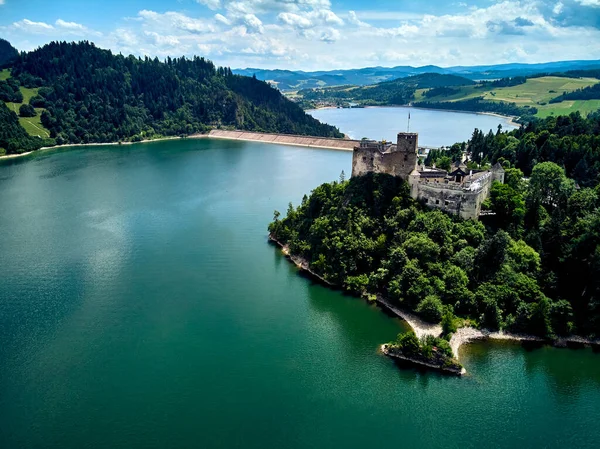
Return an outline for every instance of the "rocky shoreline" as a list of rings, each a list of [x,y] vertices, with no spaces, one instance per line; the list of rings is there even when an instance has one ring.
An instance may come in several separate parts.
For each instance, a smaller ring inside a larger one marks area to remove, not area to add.
[[[457,366],[444,364],[442,361],[438,362],[424,358],[410,357],[405,355],[399,350],[388,344],[383,344],[381,347],[381,352],[385,355],[404,363],[418,366],[439,371],[444,374],[448,374],[456,376],[462,376],[465,372],[464,368]]]

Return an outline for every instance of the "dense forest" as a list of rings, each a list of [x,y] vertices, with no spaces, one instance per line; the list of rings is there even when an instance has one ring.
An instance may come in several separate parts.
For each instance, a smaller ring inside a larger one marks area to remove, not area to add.
[[[9,42],[1,38],[0,39],[0,68],[1,68],[9,64],[13,61],[18,57],[19,53]]]
[[[488,101],[483,99],[483,97],[478,97],[465,100],[436,102],[434,101],[425,101],[412,103],[414,107],[431,108],[437,109],[454,110],[474,112],[489,112],[512,116],[532,116],[536,114],[538,110],[534,107],[524,106],[517,106],[516,103],[511,103],[500,101]]]
[[[39,88],[38,94],[31,99],[32,106],[45,109],[40,118],[58,144],[139,140],[161,136],[186,135],[205,131],[212,127],[231,127],[248,130],[334,137],[343,137],[336,128],[320,123],[263,81],[231,74],[230,68],[217,68],[203,57],[167,59],[164,63],[156,59],[115,55],[88,42],[72,43],[54,42],[29,53],[22,53],[11,66],[11,78],[0,86],[0,95],[11,100],[11,92],[16,95],[15,84],[28,88]]]
[[[329,281],[355,294],[368,295],[381,294],[430,321],[452,323],[460,316],[479,326],[551,337],[576,333],[588,336],[600,336],[600,219],[598,177],[600,146],[600,114],[584,119],[578,113],[567,117],[550,118],[508,133],[500,132],[485,135],[477,130],[468,144],[482,164],[501,162],[506,170],[505,184],[494,183],[485,207],[496,214],[485,217],[485,221],[465,221],[437,210],[431,210],[410,198],[408,186],[403,180],[386,175],[369,175],[321,185],[296,208],[290,205],[284,219],[277,211],[269,229],[273,237],[289,246],[291,252],[308,260],[312,270]]]

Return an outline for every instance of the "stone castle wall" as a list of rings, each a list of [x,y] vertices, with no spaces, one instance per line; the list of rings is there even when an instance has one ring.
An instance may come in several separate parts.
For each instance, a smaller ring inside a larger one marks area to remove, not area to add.
[[[438,208],[444,211],[458,215],[465,219],[477,219],[481,211],[481,205],[488,196],[491,185],[494,179],[493,176],[488,176],[481,180],[481,184],[479,188],[474,190],[467,190],[443,184],[429,183],[418,183],[416,187],[416,198],[425,202],[426,205],[433,208]]]
[[[405,153],[399,152],[382,153],[375,149],[367,148],[355,148],[353,156],[352,176],[361,176],[370,173],[385,173],[390,175],[403,177],[403,179],[407,179],[406,174],[414,169],[414,165],[411,166],[408,160],[406,160]]]

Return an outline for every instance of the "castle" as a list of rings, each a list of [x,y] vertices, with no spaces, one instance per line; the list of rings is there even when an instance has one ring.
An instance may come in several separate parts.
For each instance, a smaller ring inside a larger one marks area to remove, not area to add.
[[[504,169],[498,163],[493,166],[491,170],[468,170],[463,162],[456,162],[449,171],[419,165],[418,146],[418,133],[398,133],[396,145],[385,141],[380,142],[363,139],[358,146],[354,147],[353,155],[352,176],[360,176],[369,173],[384,173],[400,177],[409,183],[412,197],[422,201],[429,206],[451,213],[456,214],[466,219],[477,219],[480,214],[482,202],[488,197],[490,188],[493,181],[504,182]]]

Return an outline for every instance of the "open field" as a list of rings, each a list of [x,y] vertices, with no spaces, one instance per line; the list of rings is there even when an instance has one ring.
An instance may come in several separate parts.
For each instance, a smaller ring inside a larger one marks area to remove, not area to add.
[[[21,85],[20,90],[23,95],[23,103],[18,103],[6,102],[5,104],[16,113],[19,118],[19,122],[28,133],[33,136],[46,137],[50,137],[49,133],[43,126],[40,119],[44,108],[35,108],[36,113],[36,117],[20,117],[19,114],[19,107],[23,104],[28,104],[30,100],[33,96],[37,95],[39,88],[26,88]],[[0,80],[5,80],[10,78],[10,71],[7,69],[0,71]]]
[[[567,115],[578,110],[583,116],[600,109],[600,100],[570,100],[554,104],[549,104],[544,106],[540,106],[537,116],[543,118],[553,115],[556,116],[563,115]]]
[[[478,86],[466,86],[458,88],[459,92],[449,95],[441,95],[428,98],[424,97],[425,89],[419,89],[415,94],[415,101],[429,100],[434,101],[456,101],[479,97],[492,101],[501,101],[515,103],[519,106],[530,106],[538,108],[538,117],[554,115],[568,114],[575,111],[580,111],[583,115],[596,110],[600,107],[600,100],[566,101],[549,105],[549,101],[565,92],[569,92],[596,84],[600,80],[593,78],[571,78],[551,76],[537,78],[530,78],[524,84],[508,87],[490,88]]]
[[[9,102],[5,104],[12,110],[19,116],[19,122],[28,133],[33,136],[46,137],[50,137],[49,133],[43,126],[40,117],[45,108],[35,108],[36,114],[38,114],[34,117],[20,117],[19,114],[19,108],[21,105],[21,103],[13,103]],[[25,92],[23,92],[24,98],[25,96]],[[28,89],[31,90],[38,90],[36,89]],[[27,102],[24,100],[23,104]],[[20,88],[23,90],[25,88]]]

